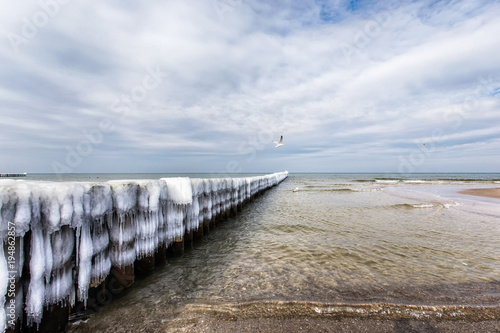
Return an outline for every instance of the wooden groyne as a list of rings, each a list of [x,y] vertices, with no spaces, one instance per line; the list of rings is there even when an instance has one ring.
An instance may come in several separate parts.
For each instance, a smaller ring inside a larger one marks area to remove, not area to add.
[[[27,175],[27,173],[0,173],[0,178],[7,178],[22,177],[26,177]]]
[[[112,301],[116,294],[133,284],[136,275],[148,272],[165,261],[168,252],[182,253],[186,244],[202,236],[219,221],[235,214],[247,202],[267,189],[278,184],[288,176],[287,171],[268,175],[242,178],[164,178],[157,180],[110,181],[103,183],[20,181],[10,180],[0,180],[0,236],[3,241],[0,251],[0,332],[47,332],[64,331],[70,317],[76,318],[85,311],[95,311]]]

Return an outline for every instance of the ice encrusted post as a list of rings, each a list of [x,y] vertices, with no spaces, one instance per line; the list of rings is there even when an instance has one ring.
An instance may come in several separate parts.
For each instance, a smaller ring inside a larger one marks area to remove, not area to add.
[[[264,190],[279,183],[287,177],[287,171],[270,175],[239,178],[164,178],[157,180],[134,180],[112,181],[100,183],[31,181],[2,179],[0,183],[0,236],[2,243],[0,250],[0,332],[24,326],[38,326],[41,331],[59,330],[67,324],[69,313],[74,313],[86,308],[95,310],[111,301],[114,294],[131,285],[135,279],[135,270],[148,271],[164,260],[167,247],[183,249],[185,239],[192,239],[194,234],[199,237],[219,220],[235,214],[242,205]],[[27,322],[21,323],[23,316]]]

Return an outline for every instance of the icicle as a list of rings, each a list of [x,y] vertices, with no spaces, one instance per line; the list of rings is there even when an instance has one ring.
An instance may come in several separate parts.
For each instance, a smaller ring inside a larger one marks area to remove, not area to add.
[[[45,290],[44,278],[45,266],[45,262],[44,237],[41,228],[32,226],[31,240],[30,265],[30,280],[27,297],[26,306],[26,311],[28,319],[28,324],[36,323],[40,324],[43,313],[43,309]]]
[[[212,180],[210,179],[205,179],[205,203],[204,201],[205,218],[208,222],[212,219],[212,191],[213,193],[212,186]]]
[[[66,227],[59,231],[55,232],[50,236],[50,240],[45,239],[45,247],[51,244],[52,249],[51,254],[53,259],[51,269],[51,271],[48,276],[46,275],[46,295],[45,304],[49,305],[64,302],[66,298],[70,295],[73,283],[71,260],[74,245],[73,232],[70,228]],[[46,266],[46,274],[49,270]]]
[[[136,228],[136,240],[135,245],[137,258],[141,258],[145,256],[153,254],[157,247],[159,239],[158,234],[159,228],[163,229],[163,223],[160,227],[160,198],[162,195],[162,186],[167,187],[164,181],[146,180],[144,181],[137,181],[139,186],[137,199],[138,207],[138,211],[135,224]]]
[[[184,223],[184,218],[187,212],[187,205],[192,205],[192,186],[189,178],[177,177],[179,178],[163,178],[167,186],[168,197],[167,212],[167,238],[168,242],[172,241],[176,238],[183,236],[185,228]]]
[[[4,251],[4,246],[3,241],[0,241],[0,332],[5,332],[7,324],[6,318],[7,319],[4,305],[5,305],[8,283],[8,271],[7,262],[5,258]]]
[[[52,250],[53,260],[53,270],[60,269],[67,265],[68,262],[70,262],[73,252],[74,246],[74,231],[67,227],[63,227],[60,231],[56,232],[51,235]]]
[[[89,284],[90,284],[93,249],[92,239],[90,233],[90,226],[88,223],[84,223],[81,228],[80,241],[79,261],[78,270],[78,300],[83,301],[85,306],[87,301]]]
[[[53,261],[52,246],[50,236],[50,234],[46,233],[44,233],[44,238],[45,258],[45,280],[47,284],[50,280],[50,276],[52,271]]]
[[[137,208],[137,202],[138,186],[136,182],[113,181],[108,183],[110,183],[113,195],[113,206],[116,213],[113,218],[110,224],[109,236],[112,244],[111,249],[110,256],[112,264],[119,267],[123,267],[127,265],[132,264],[136,257],[135,250],[133,246],[133,242],[136,236],[135,215]]]

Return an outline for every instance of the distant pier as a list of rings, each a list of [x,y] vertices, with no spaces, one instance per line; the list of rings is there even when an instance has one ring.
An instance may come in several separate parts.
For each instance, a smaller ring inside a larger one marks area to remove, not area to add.
[[[15,177],[26,177],[27,175],[27,173],[0,173],[0,178]]]

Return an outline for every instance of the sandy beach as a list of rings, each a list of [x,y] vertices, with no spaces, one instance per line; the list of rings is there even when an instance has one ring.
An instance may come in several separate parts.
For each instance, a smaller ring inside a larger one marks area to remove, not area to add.
[[[320,303],[298,302],[264,302],[260,303],[235,304],[219,307],[193,305],[169,325],[167,331],[176,332],[266,332],[270,333],[287,332],[414,332],[500,332],[500,322],[498,318],[498,308],[494,307],[451,307],[413,306],[381,304],[361,305],[333,305],[329,306]],[[321,309],[329,313],[319,314]]]
[[[494,198],[500,198],[500,188],[479,188],[477,189],[470,189],[459,191],[459,193],[464,194],[478,196]]]
[[[407,316],[396,316],[385,318],[371,318],[361,314],[347,313],[324,316],[288,313],[274,314],[246,315],[242,313],[233,313],[232,315],[222,312],[202,311],[198,313],[188,311],[178,315],[174,320],[160,319],[127,320],[119,323],[110,323],[103,325],[92,321],[86,325],[71,325],[70,332],[76,333],[97,332],[108,332],[112,330],[119,333],[140,332],[166,332],[170,333],[191,332],[203,333],[208,332],[226,333],[239,332],[281,333],[294,332],[357,332],[385,332],[389,333],[426,332],[500,332],[500,323],[496,311],[486,314],[479,312],[466,318],[445,319],[436,317],[415,319]]]
[[[433,320],[429,321],[409,320],[382,320],[355,318],[333,319],[311,318],[263,318],[261,319],[250,319],[230,322],[232,321],[213,320],[170,331],[173,332],[217,332],[221,333],[244,332],[278,333],[283,332],[353,332],[381,332],[396,333],[419,332],[500,332],[500,321],[496,320],[476,322],[458,321],[441,321]]]

